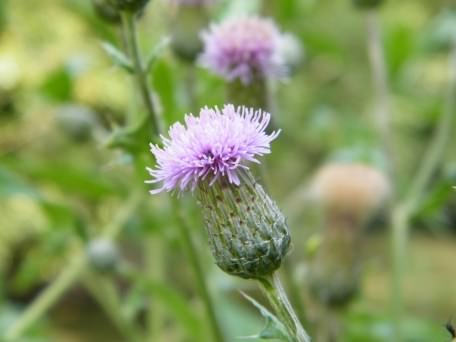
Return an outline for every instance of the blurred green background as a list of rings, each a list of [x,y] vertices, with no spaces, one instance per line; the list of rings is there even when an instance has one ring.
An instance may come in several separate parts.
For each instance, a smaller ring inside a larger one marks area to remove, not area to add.
[[[176,220],[165,196],[151,197],[142,181],[149,178],[145,170],[138,175],[133,164],[154,165],[146,142],[131,141],[122,129],[128,113],[142,110],[130,76],[114,64],[100,44],[104,41],[120,46],[119,27],[100,20],[89,0],[0,0],[0,334],[8,328],[40,292],[75,259],[126,204],[126,199],[133,188],[142,187],[144,195],[140,208],[125,223],[117,244],[122,259],[139,266],[145,277],[157,280],[146,286],[140,277],[134,281],[118,275],[87,270],[48,313],[37,321],[21,341],[125,341],[116,324],[116,315],[146,325],[148,307],[155,307],[164,317],[160,335],[150,340],[177,341],[210,340],[203,312],[176,228]],[[276,20],[281,30],[295,34],[306,52],[296,72],[286,81],[275,84],[276,109],[273,115],[286,137],[273,143],[273,154],[266,158],[271,193],[288,216],[294,245],[291,257],[296,278],[304,271],[306,242],[314,229],[307,214],[306,203],[290,200],[306,187],[314,172],[328,160],[364,161],[384,169],[385,163],[373,124],[375,98],[366,45],[365,13],[355,10],[350,1],[285,0],[264,0],[261,11]],[[398,177],[395,190],[401,195],[421,160],[443,109],[449,80],[445,34],[454,31],[456,20],[448,13],[451,2],[432,0],[386,1],[379,12],[391,93],[392,125]],[[453,133],[450,147],[434,175],[426,196],[413,216],[410,239],[405,252],[404,289],[404,340],[409,341],[446,341],[450,338],[443,326],[456,310],[456,193],[450,186],[456,184],[456,137]],[[341,315],[344,329],[339,341],[392,341],[390,228],[384,216],[369,230],[361,292]],[[255,284],[226,276],[212,262],[200,216],[190,196],[184,196],[185,214],[206,266],[208,281],[229,341],[258,333],[264,320],[239,294],[238,289],[256,295]],[[194,69],[196,104],[189,100],[186,90],[188,68],[166,49],[152,69],[150,79],[160,100],[166,122],[171,123],[205,105],[222,105],[224,101],[224,82],[200,67]],[[152,0],[139,22],[141,45],[146,53],[165,36],[169,35],[173,10],[166,0]],[[113,283],[122,300],[117,309],[104,305],[103,292],[112,290]],[[213,8],[213,19],[221,18],[231,7],[228,1]],[[139,160],[131,158],[133,154],[148,156]]]

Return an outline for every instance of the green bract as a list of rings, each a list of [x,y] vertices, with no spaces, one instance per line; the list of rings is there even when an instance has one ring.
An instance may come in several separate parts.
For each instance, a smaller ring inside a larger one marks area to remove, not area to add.
[[[209,239],[210,246],[217,265],[224,271],[230,274],[249,279],[260,279],[271,274],[280,267],[282,261],[290,248],[290,237],[285,218],[277,206],[264,191],[261,185],[256,182],[248,171],[240,172],[241,184],[237,186],[219,179],[212,186],[202,183],[197,192],[199,204],[202,208]]]

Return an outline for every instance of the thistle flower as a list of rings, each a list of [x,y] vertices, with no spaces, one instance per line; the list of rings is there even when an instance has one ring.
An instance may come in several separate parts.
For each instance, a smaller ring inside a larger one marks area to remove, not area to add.
[[[245,85],[252,83],[256,77],[260,76],[265,78],[269,76],[275,76],[280,75],[283,70],[283,62],[279,50],[281,36],[275,24],[272,20],[258,17],[243,17],[229,19],[219,24],[213,24],[208,31],[203,32],[202,36],[204,45],[204,50],[201,56],[201,61],[202,65],[229,81],[239,80]]]
[[[280,132],[268,134],[265,131],[270,119],[270,114],[241,107],[227,105],[222,110],[203,108],[198,118],[192,115],[185,116],[185,126],[179,123],[174,124],[169,131],[170,138],[162,137],[164,144],[163,149],[152,144],[151,149],[157,160],[157,169],[147,169],[153,178],[149,183],[162,183],[162,186],[150,193],[176,190],[180,191],[191,190],[195,192],[204,216],[211,249],[217,264],[225,272],[245,278],[260,278],[273,273],[279,266],[289,247],[290,239],[284,217],[276,205],[253,178],[248,166],[249,162],[259,163],[257,157],[270,153],[270,144]]]
[[[355,163],[356,164],[328,164],[318,171],[312,186],[312,192],[315,198],[321,203],[325,218],[324,227],[322,233],[322,243],[310,268],[310,284],[315,296],[328,305],[343,305],[349,302],[356,293],[358,288],[362,265],[363,226],[373,213],[379,210],[391,193],[390,185],[386,177],[381,171],[369,166]]]
[[[377,169],[363,164],[353,163],[355,164],[330,164],[325,166],[318,171],[313,181],[312,188],[312,194],[316,200],[322,204],[325,211],[330,215],[336,215],[338,214],[350,217],[356,220],[361,220],[365,219],[382,205],[388,198],[391,193],[391,189],[389,181],[383,173]]]

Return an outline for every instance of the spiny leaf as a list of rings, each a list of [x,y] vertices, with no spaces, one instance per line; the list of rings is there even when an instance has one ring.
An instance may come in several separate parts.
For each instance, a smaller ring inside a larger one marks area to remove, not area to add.
[[[154,47],[150,54],[147,58],[146,63],[146,72],[149,72],[158,58],[162,55],[165,50],[169,45],[171,41],[171,37],[165,37]]]
[[[248,339],[276,339],[284,341],[292,341],[284,326],[278,319],[275,315],[274,315],[268,310],[254,299],[246,294],[242,292],[240,293],[259,310],[261,314],[266,320],[265,325],[262,330],[257,335],[247,336],[241,338]]]
[[[118,48],[111,44],[107,42],[102,42],[102,47],[110,57],[116,65],[122,68],[128,72],[133,74],[134,70],[133,65],[130,59],[121,51]]]

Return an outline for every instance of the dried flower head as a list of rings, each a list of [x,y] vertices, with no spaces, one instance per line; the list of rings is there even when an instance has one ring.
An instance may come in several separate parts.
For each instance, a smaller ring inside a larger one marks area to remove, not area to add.
[[[158,167],[154,169],[147,168],[153,179],[148,183],[155,183],[162,182],[162,187],[150,192],[155,193],[165,191],[195,189],[199,182],[207,180],[211,186],[220,177],[226,178],[229,183],[239,185],[240,181],[238,174],[240,169],[247,169],[247,162],[259,162],[255,157],[270,153],[270,142],[278,136],[279,132],[274,132],[268,135],[265,130],[270,120],[270,114],[257,110],[227,105],[221,110],[214,108],[203,108],[198,118],[192,115],[185,115],[185,125],[176,122],[169,130],[169,138],[162,137],[164,144],[163,148],[151,144],[151,152],[156,156]]]
[[[355,164],[330,164],[325,166],[319,170],[312,184],[312,193],[323,205],[327,210],[336,213],[345,214],[358,217],[367,215],[378,208],[389,196],[391,191],[389,182],[385,175],[377,169],[366,165],[353,163]]]
[[[275,24],[272,20],[258,17],[242,17],[229,19],[219,24],[213,24],[208,31],[204,31],[202,36],[204,45],[204,50],[201,56],[201,64],[229,81],[239,79],[245,84],[249,84],[254,78],[257,73],[262,76],[279,75],[283,72],[284,64],[279,50],[281,36]]]

